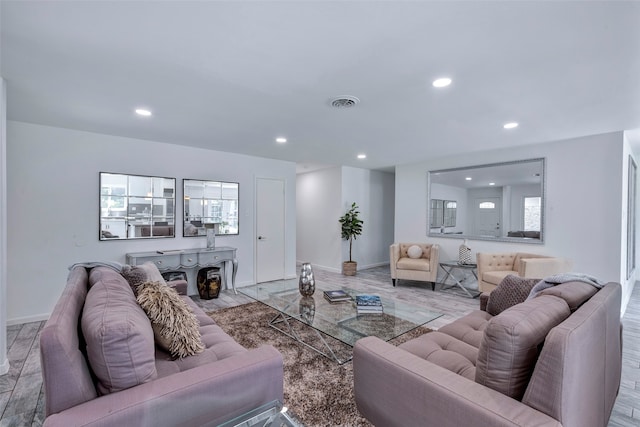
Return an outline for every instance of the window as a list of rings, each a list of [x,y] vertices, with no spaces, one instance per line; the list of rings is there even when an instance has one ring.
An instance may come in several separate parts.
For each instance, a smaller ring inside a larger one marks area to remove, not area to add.
[[[541,231],[541,197],[524,197],[523,222],[523,231]]]
[[[495,204],[494,202],[484,201],[486,202],[481,202],[479,205],[479,209],[495,209]]]

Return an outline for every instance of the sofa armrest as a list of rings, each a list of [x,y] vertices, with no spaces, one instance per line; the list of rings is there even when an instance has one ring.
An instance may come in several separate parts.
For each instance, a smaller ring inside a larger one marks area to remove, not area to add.
[[[562,258],[522,258],[518,267],[518,275],[525,278],[531,278],[542,279],[549,276],[561,273],[567,273],[570,269],[570,263],[566,260]]]
[[[122,391],[99,397],[46,418],[43,426],[112,426],[116,425],[145,426],[172,426],[217,425],[271,401],[283,399],[283,362],[281,354],[272,346],[262,346],[242,354],[206,364],[133,387]]]
[[[180,280],[175,280],[167,282],[167,285],[175,289],[179,295],[187,295],[187,288],[188,284],[186,280],[178,279]]]
[[[450,427],[478,425],[491,426],[526,426],[530,425],[562,427],[558,421],[520,402],[438,366],[406,351],[374,337],[367,337],[358,341],[354,348],[353,366],[354,370],[354,390],[357,407],[361,414],[375,425],[394,426],[429,426]]]

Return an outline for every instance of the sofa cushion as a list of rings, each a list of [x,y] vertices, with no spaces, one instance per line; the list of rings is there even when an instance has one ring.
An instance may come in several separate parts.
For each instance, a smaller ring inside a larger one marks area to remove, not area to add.
[[[173,359],[170,354],[158,347],[156,350],[156,367],[158,371],[158,376],[162,377],[194,368],[198,366],[238,355],[249,351],[239,344],[214,322],[212,318],[207,315],[187,296],[179,297],[190,307],[196,316],[200,324],[199,329],[205,349],[204,351],[192,356],[180,359]]]
[[[100,394],[106,394],[123,390],[153,380],[157,375],[155,364],[153,332],[149,320],[138,304],[128,284],[122,276],[116,272],[105,268],[93,268],[90,274],[90,280],[93,284],[87,294],[81,320],[81,327],[86,342],[87,356],[92,370],[97,379],[97,389]]]
[[[199,322],[189,306],[183,301],[174,289],[158,282],[146,282],[138,286],[138,295],[137,300],[140,305],[151,321],[157,344],[171,353],[172,357],[181,358],[197,354],[204,350],[199,329]]]
[[[514,306],[493,317],[486,326],[484,335],[479,349],[476,367],[475,381],[518,400],[522,398],[538,357],[540,347],[549,331],[569,316],[570,312],[568,305],[564,300],[550,295],[544,295]]]
[[[440,328],[438,331],[444,333],[471,345],[476,348],[479,348],[484,334],[484,330],[489,321],[493,317],[485,311],[476,310]]]
[[[572,312],[578,309],[581,305],[592,297],[599,289],[590,284],[582,282],[573,281],[571,282],[564,283],[548,288],[540,292],[537,296],[544,295],[551,295],[559,297],[566,301],[569,307]]]
[[[490,294],[487,304],[486,311],[493,316],[497,315],[511,306],[524,302],[527,298],[531,290],[539,281],[538,279],[527,279],[511,274],[506,276],[494,290]]]
[[[419,246],[415,245],[413,245],[408,248],[407,253],[408,257],[413,259],[417,259],[421,257],[422,255],[422,250]]]
[[[410,270],[426,271],[430,271],[430,264],[429,260],[424,258],[414,259],[406,257],[407,258],[401,258],[397,261],[396,265],[397,269]]]
[[[471,380],[475,379],[475,365],[478,353],[478,349],[446,334],[438,332],[430,332],[411,340],[400,345],[399,347],[428,361]]]

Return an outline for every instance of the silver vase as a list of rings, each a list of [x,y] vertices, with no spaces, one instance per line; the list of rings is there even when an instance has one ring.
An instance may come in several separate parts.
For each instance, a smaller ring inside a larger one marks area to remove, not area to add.
[[[311,296],[315,291],[315,281],[313,271],[310,263],[303,263],[301,269],[299,281],[299,289],[300,293],[304,296]]]

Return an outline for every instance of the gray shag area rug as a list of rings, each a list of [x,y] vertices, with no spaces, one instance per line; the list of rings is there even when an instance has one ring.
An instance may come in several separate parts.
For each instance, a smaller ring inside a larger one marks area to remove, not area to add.
[[[298,420],[307,427],[324,426],[372,426],[369,422],[360,415],[356,407],[353,391],[353,370],[351,361],[341,365],[319,354],[269,326],[268,322],[278,315],[276,311],[261,303],[256,302],[209,313],[209,316],[240,344],[247,348],[255,348],[266,343],[272,345],[282,353],[284,362],[284,403]],[[315,341],[314,345],[321,345],[312,328],[292,319],[291,323],[297,333],[303,336],[305,341]],[[432,330],[425,327],[419,327],[389,342],[397,345]],[[350,354],[351,347],[324,335],[328,343],[342,356]]]

